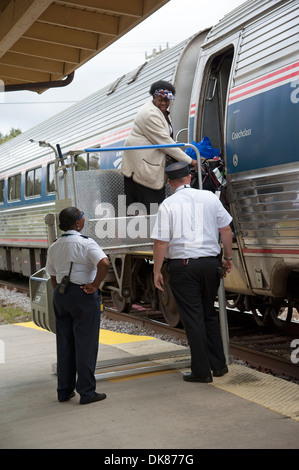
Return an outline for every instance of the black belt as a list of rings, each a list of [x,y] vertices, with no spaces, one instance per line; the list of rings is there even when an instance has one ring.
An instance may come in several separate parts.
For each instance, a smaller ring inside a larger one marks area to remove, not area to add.
[[[196,260],[213,259],[217,259],[217,256],[207,256],[207,257],[189,258],[184,259],[182,258],[178,258],[168,259],[168,262],[173,261],[182,261],[184,265],[188,265],[189,261],[192,260]]]
[[[219,256],[207,256],[205,257],[189,258],[188,259],[196,260],[199,259],[215,259]],[[181,258],[171,258],[173,259],[168,259],[168,261],[174,261],[183,260],[183,261],[187,259]]]

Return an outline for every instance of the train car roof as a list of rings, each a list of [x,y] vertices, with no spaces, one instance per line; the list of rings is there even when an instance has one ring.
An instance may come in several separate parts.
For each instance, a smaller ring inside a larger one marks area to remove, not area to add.
[[[203,48],[209,47],[226,36],[231,35],[236,31],[240,30],[249,23],[251,23],[265,15],[275,7],[275,8],[288,3],[292,3],[292,0],[250,0],[241,4],[241,5],[225,15],[211,30],[206,39],[205,43],[203,44]]]
[[[0,9],[0,78],[4,83],[6,91],[26,90],[30,89],[39,93],[54,86],[64,86],[72,80],[74,71],[106,48],[168,2],[170,0],[131,0],[126,2],[122,0],[49,0],[1,0]]]
[[[51,148],[39,148],[38,141],[47,141],[54,145],[59,144],[64,153],[71,150],[109,145],[111,138],[118,133],[123,139],[140,106],[150,99],[149,90],[150,83],[160,79],[172,81],[175,75],[178,62],[187,44],[191,41],[192,37],[165,51],[141,65],[132,71],[120,77],[112,83],[108,85],[84,99],[10,140],[0,145],[0,157],[1,173],[12,172],[26,164],[31,166],[38,165],[42,162],[54,160],[54,154]]]
[[[29,140],[39,141],[45,140],[53,144],[60,143],[63,153],[76,148],[85,148],[109,145],[109,139],[105,141],[106,136],[111,136],[114,128],[118,133],[121,125],[124,136],[138,109],[143,103],[149,99],[148,84],[162,78],[170,81],[175,77],[176,69],[180,56],[190,40],[190,38],[146,63],[142,64],[135,70],[119,78],[114,82],[88,97],[0,146],[0,155],[1,171],[10,171],[21,167],[23,163],[39,164],[40,160],[46,156],[48,160],[55,159],[52,150],[43,148],[30,144]],[[206,38],[201,47],[207,47],[217,39],[224,37],[234,30],[263,16],[271,8],[293,2],[284,0],[250,0],[234,10],[223,18],[218,24],[206,33]]]

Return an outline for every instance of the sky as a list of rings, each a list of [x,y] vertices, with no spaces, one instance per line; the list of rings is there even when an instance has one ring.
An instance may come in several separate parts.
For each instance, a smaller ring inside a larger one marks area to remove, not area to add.
[[[12,128],[18,128],[23,132],[42,122],[111,83],[124,74],[128,73],[146,61],[145,54],[151,55],[155,49],[171,47],[177,44],[203,29],[213,26],[226,14],[246,1],[244,0],[171,0],[155,13],[75,72],[74,81],[66,87],[49,90],[40,95],[34,92],[23,91],[4,93],[0,98],[0,132],[4,135],[10,132]]]

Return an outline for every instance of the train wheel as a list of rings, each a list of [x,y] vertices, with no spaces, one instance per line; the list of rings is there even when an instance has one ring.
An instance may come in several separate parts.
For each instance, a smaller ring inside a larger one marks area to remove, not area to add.
[[[252,311],[254,319],[259,326],[264,326],[267,324],[268,320],[269,309],[265,307],[261,308],[263,309],[253,309]]]
[[[114,304],[116,308],[119,313],[127,313],[131,310],[131,306],[132,306],[130,298],[125,298],[121,297],[119,293],[115,292],[111,292],[111,297]]]
[[[172,327],[177,327],[181,326],[181,323],[177,306],[170,287],[168,283],[164,281],[164,290],[163,292],[159,290],[158,291],[159,307],[162,313],[167,324]]]
[[[281,327],[285,326],[291,322],[293,310],[292,307],[288,307],[287,310],[287,314],[285,320],[279,318],[279,314],[280,315],[284,312],[284,308],[271,308],[270,311],[270,316],[275,326]]]
[[[240,311],[244,311],[245,307],[244,306],[244,300],[245,296],[243,295],[237,295],[231,297],[226,300],[226,304],[228,308],[235,308],[239,310]]]

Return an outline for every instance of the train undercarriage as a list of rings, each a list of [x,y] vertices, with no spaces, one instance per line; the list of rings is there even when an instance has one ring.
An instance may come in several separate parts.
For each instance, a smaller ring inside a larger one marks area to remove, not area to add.
[[[164,293],[155,288],[153,281],[153,257],[151,252],[134,252],[132,253],[116,254],[110,255],[111,269],[101,288],[102,292],[109,293],[118,312],[124,312],[128,313],[134,304],[144,304],[155,310],[159,309],[163,315],[166,322],[173,327],[180,327],[181,323],[178,310],[167,279],[166,262],[162,269],[165,285]],[[242,314],[246,313],[252,314],[257,324],[262,327],[272,322],[277,326],[282,327],[291,321],[295,310],[299,311],[299,300],[295,287],[298,282],[298,273],[292,272],[288,280],[288,298],[277,298],[269,296],[243,294],[226,292],[226,302],[228,308],[237,310]]]

